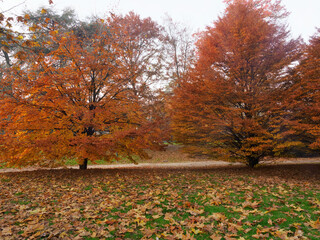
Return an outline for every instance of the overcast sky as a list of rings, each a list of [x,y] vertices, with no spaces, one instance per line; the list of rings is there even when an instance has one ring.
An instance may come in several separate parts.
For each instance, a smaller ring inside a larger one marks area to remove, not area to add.
[[[132,10],[144,17],[149,17],[160,23],[167,12],[174,20],[190,26],[195,31],[202,30],[209,25],[221,15],[225,7],[223,0],[53,0],[55,8],[60,9],[68,7],[75,9],[77,15],[82,19],[92,15],[103,16],[110,11],[114,11],[118,13],[126,13]],[[297,38],[300,34],[306,41],[316,32],[316,27],[320,28],[320,0],[281,0],[290,13],[288,20],[289,27],[293,36]],[[23,9],[36,9],[42,6],[49,7],[48,0],[0,0],[0,9],[2,12],[20,3],[23,3],[18,7],[14,8],[11,12],[17,13]]]

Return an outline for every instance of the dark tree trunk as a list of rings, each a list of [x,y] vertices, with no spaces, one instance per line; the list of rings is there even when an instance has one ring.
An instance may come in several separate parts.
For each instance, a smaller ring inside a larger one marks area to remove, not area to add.
[[[84,129],[84,133],[88,134],[86,135],[89,136],[93,136],[94,132],[95,132],[94,129],[95,128],[89,127]],[[85,159],[84,160],[83,164],[79,164],[79,169],[84,170],[88,169],[87,168],[88,160],[87,158]]]
[[[84,170],[88,169],[87,168],[88,159],[85,159],[83,163],[81,164],[79,164],[79,169]]]
[[[251,157],[252,158],[248,158],[248,165],[250,168],[254,168],[256,164],[257,165],[259,162],[259,158],[255,158]]]

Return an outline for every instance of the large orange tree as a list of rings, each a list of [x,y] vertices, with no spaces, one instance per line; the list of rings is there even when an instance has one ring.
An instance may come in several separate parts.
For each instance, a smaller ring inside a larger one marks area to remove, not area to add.
[[[171,103],[173,128],[177,141],[184,143],[188,152],[195,154],[204,154],[214,156],[222,156],[226,158],[245,162],[253,168],[264,157],[282,153],[287,148],[298,143],[288,140],[291,132],[287,125],[286,113],[283,109],[281,96],[282,87],[286,85],[285,78],[292,63],[298,58],[299,40],[289,40],[289,34],[283,21],[287,14],[280,1],[262,0],[233,0],[226,2],[227,6],[223,15],[216,20],[213,26],[200,33],[197,45],[197,60],[195,68],[191,70],[189,75],[180,81],[176,85]]]
[[[301,142],[302,149],[306,152],[307,149],[304,147],[309,147],[317,152],[320,148],[320,73],[320,29],[318,29],[317,33],[311,38],[309,44],[305,47],[300,61],[290,78],[291,81],[286,92],[288,111],[292,113],[290,118],[292,127],[295,132],[294,138]]]
[[[62,163],[69,158],[75,158],[79,163],[81,169],[86,169],[88,160],[94,161],[100,159],[109,160],[127,157],[133,161],[132,156],[147,157],[143,149],[157,147],[162,138],[159,129],[159,118],[153,116],[150,106],[152,102],[145,100],[150,93],[147,79],[153,74],[147,72],[156,61],[158,52],[154,47],[159,40],[160,34],[159,26],[150,19],[142,19],[131,12],[128,16],[111,15],[108,19],[98,20],[88,28],[82,27],[70,32],[55,30],[50,31],[46,41],[42,41],[43,47],[52,51],[34,51],[33,45],[40,44],[36,40],[30,39],[25,41],[25,48],[29,47],[30,51],[17,54],[17,60],[6,74],[2,83],[8,85],[2,93],[0,106],[1,128],[1,160],[11,166],[41,165],[48,166],[54,166]]]

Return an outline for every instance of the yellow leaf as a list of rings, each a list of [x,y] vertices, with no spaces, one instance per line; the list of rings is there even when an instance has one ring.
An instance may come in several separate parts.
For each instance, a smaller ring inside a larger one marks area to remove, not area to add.
[[[310,221],[310,225],[312,228],[320,230],[320,223],[319,218],[315,221]]]
[[[191,230],[194,234],[198,235],[196,234],[202,233],[201,230],[192,228],[192,230]]]
[[[0,44],[1,43],[3,45],[7,45],[9,44],[5,41],[1,40]]]

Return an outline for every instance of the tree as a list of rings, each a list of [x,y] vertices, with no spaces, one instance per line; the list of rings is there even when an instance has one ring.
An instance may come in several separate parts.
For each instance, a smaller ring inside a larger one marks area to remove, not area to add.
[[[30,17],[28,14],[24,14],[13,17],[4,15],[10,13],[10,11],[22,4],[20,2],[20,4],[11,7],[11,8],[7,9],[2,12],[0,12],[0,42],[1,54],[5,61],[5,66],[2,64],[1,68],[11,66],[11,56],[9,55],[12,50],[17,48],[19,45],[21,38],[23,38],[22,34],[12,29],[13,25],[15,22],[27,24],[30,19]],[[52,0],[49,0],[48,3],[51,4],[53,3]],[[41,9],[40,11],[44,12],[45,10]],[[39,22],[33,25],[36,26]]]
[[[12,48],[16,47],[17,43],[18,42],[19,42],[20,35],[17,34],[12,28],[14,21],[21,22],[26,22],[26,19],[22,16],[17,16],[16,19],[12,17],[8,17],[4,14],[6,11],[2,12],[0,12],[0,41],[1,55],[4,59],[5,63],[6,66],[0,66],[2,67],[6,67],[11,66],[11,61],[10,56],[9,54],[12,49]],[[8,11],[16,7],[12,7],[11,9],[7,10]]]
[[[52,49],[45,49],[43,42],[50,40],[50,32],[58,30],[61,32],[66,32],[70,31],[74,28],[79,27],[80,22],[76,17],[74,10],[68,8],[64,9],[59,13],[53,8],[39,8],[38,10],[32,11],[28,10],[24,12],[24,15],[27,19],[26,23],[21,27],[26,29],[25,34],[22,35],[27,38],[32,39],[33,43],[38,43],[34,44],[32,51],[49,51]],[[49,47],[53,48],[56,46],[51,46]]]
[[[174,85],[177,81],[182,79],[187,73],[193,64],[195,56],[194,53],[194,39],[189,28],[177,22],[174,22],[171,17],[167,16],[165,20],[164,27],[165,56],[166,64],[165,66],[166,70],[166,79],[168,79],[171,85]]]
[[[131,76],[130,86],[136,96],[138,97],[144,113],[145,118],[152,120],[157,122],[158,133],[159,139],[167,139],[169,131],[168,124],[168,119],[164,104],[165,104],[164,96],[163,92],[159,89],[160,83],[163,79],[162,71],[163,63],[163,38],[162,27],[157,24],[149,18],[146,18],[142,20],[133,12],[129,12],[126,16],[122,17],[123,16],[112,15],[112,27],[116,28],[120,27],[122,30],[121,34],[118,38],[122,47],[126,49],[125,53],[121,56],[121,60]]]
[[[213,27],[209,27],[198,35],[197,48],[197,59],[195,68],[185,78],[180,81],[174,91],[174,95],[171,101],[173,128],[176,139],[186,145],[186,151],[193,154],[205,154],[211,156],[222,156],[227,159],[232,159],[246,162],[250,167],[254,167],[264,156],[273,156],[282,152],[288,147],[298,143],[291,141],[287,141],[287,136],[291,134],[290,129],[286,126],[285,115],[279,93],[285,83],[285,77],[291,65],[298,58],[299,40],[288,40],[289,34],[281,20],[288,15],[279,1],[263,0],[233,0],[228,2],[224,15],[215,22]]]
[[[303,147],[309,147],[314,150],[320,150],[320,91],[319,93],[320,85],[320,28],[317,32],[310,40],[310,42],[304,49],[301,61],[299,62],[290,78],[291,84],[287,87],[286,96],[288,99],[288,111],[292,113],[290,118],[292,127],[295,132],[295,138],[301,142]]]
[[[76,158],[79,163],[80,169],[86,169],[88,160],[94,161],[98,159],[110,160],[126,157],[133,161],[133,156],[148,157],[143,149],[158,147],[161,140],[161,134],[158,127],[158,119],[150,118],[145,109],[146,105],[143,98],[148,88],[142,76],[146,73],[145,69],[148,65],[152,65],[150,52],[154,51],[150,42],[158,37],[158,29],[156,24],[149,19],[141,19],[134,14],[135,25],[140,32],[137,38],[133,38],[125,26],[117,23],[121,20],[130,22],[132,13],[124,17],[113,15],[96,23],[100,26],[94,34],[87,34],[88,38],[79,37],[75,32],[56,31],[50,31],[50,40],[43,43],[45,48],[55,45],[52,51],[47,52],[41,51],[28,55],[28,59],[23,59],[23,66],[19,60],[6,73],[4,83],[11,86],[10,90],[2,93],[0,112],[1,122],[1,160],[12,166],[40,165],[45,166],[54,166],[62,163],[68,158]],[[140,61],[130,62],[130,69],[126,58],[136,51],[141,55],[150,57]],[[146,44],[144,48],[137,49],[142,43]],[[143,24],[147,22],[147,27]]]
[[[49,8],[40,8],[35,11],[29,11],[31,10],[24,11],[24,16],[27,16],[28,20],[27,22],[27,26],[32,28],[33,27],[46,33],[56,30],[57,28],[66,30],[67,31],[74,27],[78,21],[75,14],[74,10],[69,8],[63,9],[61,13],[56,10],[53,7]],[[33,31],[31,32],[35,32],[37,31]]]

